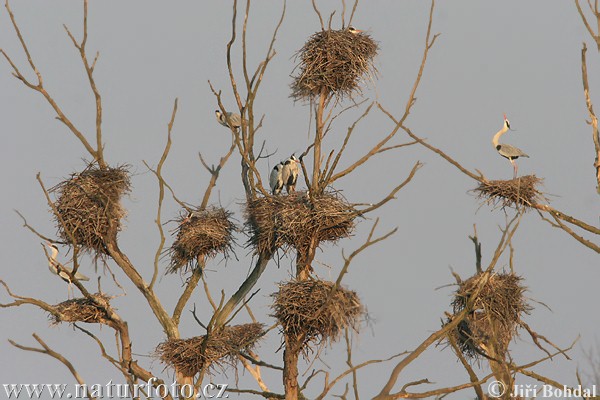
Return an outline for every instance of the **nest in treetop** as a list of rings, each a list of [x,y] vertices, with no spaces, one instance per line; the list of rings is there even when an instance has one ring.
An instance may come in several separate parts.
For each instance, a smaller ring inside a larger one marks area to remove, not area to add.
[[[291,97],[297,100],[310,100],[322,94],[333,95],[340,99],[351,95],[356,91],[361,92],[360,84],[364,77],[374,80],[377,72],[373,64],[373,60],[379,49],[377,43],[366,33],[353,33],[346,29],[341,30],[323,30],[312,35],[295,57],[301,60],[294,70],[298,69],[298,74],[293,77],[294,81],[291,85],[292,92]]]
[[[542,192],[535,187],[543,181],[534,175],[527,175],[510,180],[494,180],[490,181],[484,180],[474,191],[480,199],[484,199],[485,203],[493,205],[495,207],[532,207],[545,199]]]
[[[311,342],[319,344],[326,340],[334,341],[338,340],[341,334],[346,328],[351,328],[358,333],[364,309],[356,292],[339,287],[331,294],[335,283],[319,280],[308,279],[299,281],[295,280],[279,284],[279,291],[273,294],[274,302],[271,307],[274,311],[273,315],[281,325],[285,334],[293,337],[302,339],[305,346],[309,345]]]
[[[463,354],[470,358],[478,358],[484,354],[497,359],[504,359],[509,343],[516,333],[523,313],[528,313],[531,309],[524,297],[525,287],[521,284],[522,278],[512,273],[504,273],[488,275],[484,273],[480,273],[464,281],[460,282],[451,305],[455,315],[463,311],[477,289],[483,284],[482,289],[474,300],[472,312],[467,315],[451,333]],[[487,278],[487,282],[481,281]]]
[[[109,301],[110,297],[104,294],[98,293],[90,295],[95,299],[93,300],[86,297],[67,300],[55,305],[54,308],[58,314],[51,314],[50,319],[55,326],[61,322],[69,322],[73,323],[77,322],[110,324],[105,309],[110,307]]]
[[[251,323],[235,326],[228,326],[211,333],[207,340],[207,335],[183,339],[168,340],[158,345],[156,352],[162,362],[171,366],[177,371],[186,376],[193,376],[204,368],[209,372],[217,366],[222,370],[228,365],[235,367],[237,363],[237,355],[242,352],[252,350],[256,345],[258,341],[264,334],[264,325],[259,323]]]
[[[354,227],[355,210],[341,197],[332,193],[324,193],[318,196],[307,197],[306,192],[295,192],[290,195],[284,196],[268,196],[254,199],[248,202],[246,209],[247,224],[250,231],[250,244],[254,246],[257,254],[272,254],[279,248],[283,246],[292,246],[302,254],[315,243],[326,241],[334,242],[350,235]]]
[[[107,252],[105,245],[106,238],[116,235],[121,228],[121,220],[126,214],[126,210],[122,207],[120,200],[123,194],[129,191],[130,187],[129,171],[127,166],[121,166],[113,168],[100,168],[95,164],[89,164],[86,169],[79,173],[72,174],[70,178],[53,187],[50,191],[56,193],[58,199],[55,203],[56,213],[55,217],[57,224],[59,236],[65,241],[71,244],[80,246],[85,250],[101,255]]]
[[[173,273],[177,271],[182,267],[192,267],[200,256],[209,257],[213,257],[222,252],[227,257],[228,251],[232,249],[233,233],[237,227],[231,220],[232,213],[220,207],[211,207],[204,210],[199,210],[193,211],[186,216],[180,216],[178,219],[177,238],[169,250],[171,261],[170,265],[167,270],[167,273]]]

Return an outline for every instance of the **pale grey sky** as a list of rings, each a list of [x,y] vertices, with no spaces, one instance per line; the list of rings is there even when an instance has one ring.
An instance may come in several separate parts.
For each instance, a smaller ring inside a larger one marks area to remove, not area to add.
[[[526,151],[532,158],[519,160],[520,173],[540,176],[554,207],[597,226],[600,209],[593,174],[593,146],[582,91],[580,57],[582,42],[587,42],[591,94],[600,109],[600,57],[582,25],[573,2],[464,0],[437,3],[432,31],[442,33],[430,54],[408,127],[473,170],[479,168],[490,179],[509,179],[513,169],[491,146],[491,136],[502,127],[502,114],[506,112],[516,130],[504,139]],[[174,97],[179,97],[179,109],[173,132],[173,146],[163,174],[182,200],[197,204],[209,179],[196,156],[199,151],[212,163],[230,146],[227,131],[214,121],[215,100],[206,81],[222,90],[225,107],[234,109],[225,62],[226,44],[230,36],[231,4],[223,1],[135,2],[90,2],[88,51],[101,51],[95,78],[103,98],[105,155],[109,163],[133,165],[133,192],[124,202],[129,212],[120,246],[148,280],[159,236],[154,225],[158,185],[141,160],[155,166],[163,149]],[[335,186],[352,202],[374,202],[405,178],[416,159],[426,163],[411,183],[397,195],[397,199],[369,217],[382,217],[380,233],[399,226],[398,234],[357,257],[344,283],[359,294],[373,322],[356,338],[355,362],[384,357],[414,348],[438,327],[451,300],[452,288],[435,289],[453,281],[450,267],[465,278],[474,272],[473,244],[468,239],[475,223],[483,246],[484,263],[489,262],[505,219],[503,212],[483,206],[468,192],[476,184],[429,150],[415,146],[383,154]],[[0,62],[0,115],[5,139],[1,164],[6,184],[0,203],[2,266],[0,275],[16,293],[58,304],[67,294],[63,282],[49,274],[39,240],[23,227],[13,209],[19,209],[39,231],[52,236],[56,230],[35,176],[39,170],[48,188],[84,166],[81,158],[89,158],[73,135],[57,120],[45,100],[12,77],[5,61]],[[588,369],[583,352],[598,341],[597,289],[600,278],[599,256],[529,212],[524,218],[514,240],[516,271],[524,277],[530,298],[547,304],[552,311],[538,304],[525,322],[563,348],[581,334],[580,343],[571,351],[572,361],[558,357],[537,367],[537,372],[574,386],[576,369]],[[12,7],[49,92],[88,137],[93,137],[94,104],[81,63],[61,24],[66,23],[79,38],[83,8],[68,1],[42,2],[13,2]],[[5,339],[12,338],[25,345],[34,345],[31,333],[37,332],[53,347],[72,360],[89,384],[123,380],[99,355],[95,344],[66,325],[50,328],[45,314],[32,306],[0,311],[1,383],[73,382],[66,368],[51,358],[14,349]],[[403,109],[419,66],[430,3],[414,1],[361,2],[353,24],[368,31],[381,47],[376,63],[381,77],[364,95],[398,114]],[[269,66],[255,108],[265,118],[262,136],[277,156],[260,167],[265,177],[274,163],[309,144],[309,108],[289,99],[293,55],[320,26],[309,1],[291,1],[276,43],[277,56]],[[128,286],[128,296],[113,300],[120,314],[130,322],[135,352],[143,365],[164,376],[163,364],[146,357],[164,337],[138,290]],[[400,384],[428,377],[438,387],[463,383],[469,379],[449,349],[431,348],[405,371]],[[282,8],[279,0],[253,3],[248,28],[249,58],[252,67],[263,58]],[[210,262],[207,281],[230,294],[244,278],[250,265],[247,249],[237,248],[238,260]],[[351,251],[362,243],[373,221],[361,221],[354,236],[317,254],[316,275],[328,279],[336,276],[342,263],[341,250]],[[347,154],[346,164],[388,133],[391,124],[382,114],[374,113],[359,125]],[[234,157],[223,171],[214,200],[231,209],[242,222],[239,159]],[[276,283],[291,277],[291,260],[283,259],[280,268],[270,262],[253,305],[261,320],[270,324],[269,295],[276,290]],[[33,78],[4,8],[0,12],[0,45],[27,74]],[[367,367],[359,373],[361,394],[366,399],[380,390],[394,363]],[[178,276],[163,276],[157,290],[167,309],[173,308],[182,282]],[[518,363],[543,357],[525,334],[510,347]],[[274,331],[258,350],[266,361],[281,365],[280,338]],[[338,343],[320,355],[335,372],[345,370],[344,346]],[[359,110],[337,121],[328,145],[337,145]],[[181,330],[183,338],[203,333],[186,311]],[[199,290],[193,297],[202,318],[209,320],[207,301]],[[177,216],[178,208],[170,199],[164,206],[163,220]],[[280,378],[266,374],[267,385],[280,393]],[[322,2],[324,15],[342,3]],[[110,329],[93,329],[112,344]],[[234,384],[234,373],[214,379]],[[313,396],[322,388],[317,382],[305,395]],[[256,387],[251,378],[243,377],[242,387]],[[82,266],[83,273],[95,276],[90,264]],[[108,293],[119,293],[103,277]],[[235,61],[239,65],[241,50],[236,46]],[[468,390],[453,398],[475,396]],[[395,143],[409,140],[399,133]],[[0,301],[9,302],[9,297],[2,291]],[[505,256],[499,265],[509,265]]]

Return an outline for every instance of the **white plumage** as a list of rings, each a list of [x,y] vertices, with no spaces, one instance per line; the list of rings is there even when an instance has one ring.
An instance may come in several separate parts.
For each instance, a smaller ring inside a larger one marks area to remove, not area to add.
[[[510,123],[504,114],[504,123],[502,129],[495,134],[492,140],[493,145],[501,156],[508,159],[513,166],[514,178],[517,178],[518,167],[514,160],[518,159],[520,157],[529,157],[528,155],[518,148],[508,144],[503,144],[499,143],[500,137],[510,129]]]

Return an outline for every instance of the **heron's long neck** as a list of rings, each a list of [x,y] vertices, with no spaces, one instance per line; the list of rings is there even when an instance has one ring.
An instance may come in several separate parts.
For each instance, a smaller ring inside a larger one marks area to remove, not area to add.
[[[492,140],[494,147],[498,146],[500,137],[505,133],[507,132],[508,128],[505,123],[503,127],[503,128],[495,134]]]

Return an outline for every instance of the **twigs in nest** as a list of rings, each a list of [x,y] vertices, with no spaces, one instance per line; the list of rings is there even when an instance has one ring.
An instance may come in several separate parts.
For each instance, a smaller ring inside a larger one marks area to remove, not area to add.
[[[227,327],[213,332],[209,335],[194,337],[187,339],[178,339],[168,340],[158,345],[156,352],[162,362],[171,365],[179,372],[186,376],[193,376],[203,369],[219,366],[222,370],[226,365],[235,366],[237,362],[237,356],[241,352],[253,349],[264,333],[264,325],[259,323],[252,323]]]
[[[257,254],[272,254],[279,248],[283,246],[292,246],[301,253],[311,247],[311,242],[336,241],[350,235],[354,227],[355,210],[346,201],[332,193],[323,193],[322,195],[308,197],[304,192],[297,192],[287,196],[266,196],[249,201],[246,208],[247,223],[250,229],[250,243],[255,247]]]
[[[301,61],[296,68],[300,70],[291,85],[292,92],[291,97],[297,100],[309,100],[326,93],[342,99],[356,91],[360,92],[360,82],[364,75],[373,80],[377,72],[373,64],[373,60],[378,51],[378,45],[368,34],[360,33],[353,33],[346,29],[340,30],[324,30],[313,34],[297,54]]]
[[[53,187],[49,192],[55,192],[58,198],[55,204],[55,209],[59,235],[66,241],[71,244],[80,246],[84,249],[97,255],[107,254],[105,243],[121,229],[121,218],[127,214],[120,202],[121,196],[130,190],[130,181],[128,169],[126,165],[110,168],[101,168],[91,162],[84,171],[74,174],[67,180]]]
[[[476,358],[480,356],[499,357],[503,359],[508,349],[508,344],[516,332],[517,327],[521,325],[521,315],[531,310],[523,295],[526,289],[521,283],[522,278],[512,273],[504,273],[498,274],[480,273],[460,283],[452,304],[454,316],[461,313],[471,300],[473,305],[470,313],[450,333],[464,355],[470,358]],[[481,287],[476,299],[471,298],[472,294],[476,292]]]
[[[109,302],[110,297],[104,294],[98,293],[91,295],[91,299],[86,297],[67,300],[60,303],[54,306],[56,312],[51,315],[52,324],[56,325],[62,322],[72,322],[97,323],[109,325],[111,323],[106,311],[110,306]]]
[[[230,217],[232,213],[220,207],[211,207],[204,210],[199,210],[193,211],[185,217],[181,217],[176,221],[180,224],[177,229],[177,238],[169,250],[171,261],[166,273],[174,273],[184,266],[189,267],[194,265],[200,256],[212,258],[221,252],[226,256],[232,248],[233,234],[236,228]]]
[[[346,328],[351,328],[358,332],[361,318],[364,313],[364,308],[355,292],[340,287],[334,288],[336,283],[310,279],[308,280],[284,282],[279,285],[279,291],[271,295],[275,298],[273,306],[274,316],[280,323],[286,335],[303,339],[303,344],[306,348],[312,342],[320,345],[324,340],[337,341]],[[332,290],[335,290],[332,297],[329,297]]]
[[[510,180],[481,180],[479,186],[473,190],[477,195],[479,199],[483,199],[485,203],[502,208],[511,207],[515,208],[520,207],[524,207],[528,208],[533,207],[541,201],[546,199],[543,194],[535,187],[543,181],[535,175],[527,175]]]

